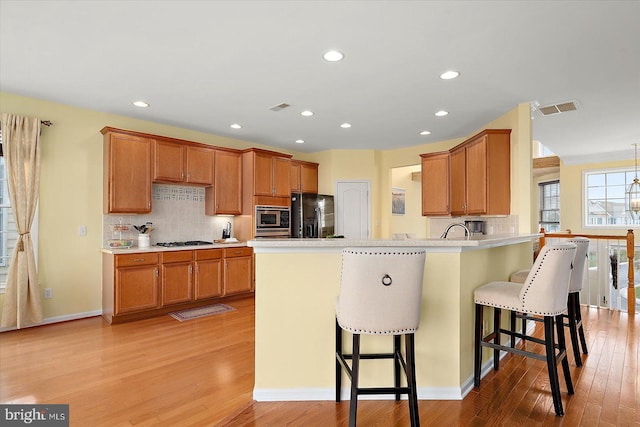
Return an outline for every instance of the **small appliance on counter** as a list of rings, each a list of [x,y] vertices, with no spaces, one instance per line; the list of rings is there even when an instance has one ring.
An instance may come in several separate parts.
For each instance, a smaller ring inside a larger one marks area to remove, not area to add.
[[[472,236],[473,235],[484,235],[485,233],[485,221],[479,220],[468,220],[464,222],[465,225],[468,229]]]
[[[227,239],[231,238],[231,222],[227,222],[226,226],[225,227],[222,231],[222,239]]]

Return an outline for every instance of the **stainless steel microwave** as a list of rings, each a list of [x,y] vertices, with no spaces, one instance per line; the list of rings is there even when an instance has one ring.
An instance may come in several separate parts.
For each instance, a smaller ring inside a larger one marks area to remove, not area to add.
[[[290,237],[290,211],[289,207],[277,206],[267,206],[259,205],[255,207],[255,237]]]

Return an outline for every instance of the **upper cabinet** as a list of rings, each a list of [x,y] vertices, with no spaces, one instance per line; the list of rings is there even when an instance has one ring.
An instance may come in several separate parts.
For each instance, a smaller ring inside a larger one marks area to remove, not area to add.
[[[459,215],[508,215],[510,211],[510,129],[488,129],[470,138],[449,151],[449,169],[448,180],[450,201],[449,206],[449,213],[454,216]],[[434,177],[428,170],[425,176],[425,155],[423,155],[423,175],[422,179],[423,195],[423,215],[444,215],[437,208],[434,213],[425,209],[425,202],[429,207],[431,202],[426,200],[434,195],[434,187],[443,186],[442,178]],[[437,161],[433,160],[432,165]]]
[[[101,130],[103,137],[103,187],[103,213],[149,213],[151,209],[151,173],[152,167],[151,156],[153,139],[128,133],[111,128],[106,127]]]
[[[154,144],[153,153],[154,162],[153,165],[153,181],[163,183],[187,183],[197,185],[213,185],[214,177],[214,149],[210,147],[197,146],[179,142],[160,140],[156,140]]]
[[[291,165],[290,184],[291,192],[298,193],[318,193],[318,164],[316,163],[295,160],[291,160]]]
[[[206,196],[205,213],[208,215],[225,214],[232,215],[238,215],[242,213],[242,159],[240,152],[217,150],[215,157],[215,177],[213,187],[206,188]]]
[[[449,200],[450,192],[449,187],[450,165],[450,156],[449,152],[439,152],[421,155],[422,204],[422,215],[449,215]]]
[[[245,180],[248,189],[253,196],[286,197],[290,197],[290,188],[291,156],[280,153],[256,149],[244,150],[243,157],[243,165]]]

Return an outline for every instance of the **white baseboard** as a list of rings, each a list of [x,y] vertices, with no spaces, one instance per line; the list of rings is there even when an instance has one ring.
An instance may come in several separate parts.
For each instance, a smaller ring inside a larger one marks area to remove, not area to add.
[[[42,323],[35,324],[31,324],[23,327],[23,329],[33,327],[56,323],[98,316],[102,315],[102,310],[96,310],[94,311],[86,312],[60,316],[52,317],[43,319]],[[14,330],[18,329],[14,326],[12,327],[8,327],[0,328],[0,333]]]

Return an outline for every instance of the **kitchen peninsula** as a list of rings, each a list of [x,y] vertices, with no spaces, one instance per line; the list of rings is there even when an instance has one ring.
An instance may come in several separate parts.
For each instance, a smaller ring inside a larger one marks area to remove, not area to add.
[[[287,239],[259,239],[247,242],[254,249],[256,286],[255,295],[255,378],[254,399],[260,401],[334,400],[335,349],[334,345],[335,303],[340,288],[341,250],[347,247],[423,248],[427,251],[425,267],[420,327],[416,333],[416,360],[418,395],[419,399],[462,399],[473,386],[473,290],[486,282],[507,279],[512,272],[532,265],[532,241],[538,238],[539,234],[502,236],[492,235],[466,240],[417,239],[413,240]],[[371,361],[361,364],[362,386],[389,385],[393,382],[387,366],[380,367],[389,361]],[[363,351],[390,349],[390,338],[383,336],[367,336],[362,340]],[[345,338],[345,346],[350,347],[350,340]]]

